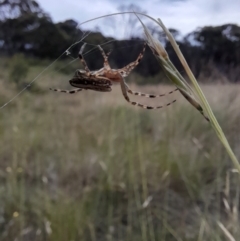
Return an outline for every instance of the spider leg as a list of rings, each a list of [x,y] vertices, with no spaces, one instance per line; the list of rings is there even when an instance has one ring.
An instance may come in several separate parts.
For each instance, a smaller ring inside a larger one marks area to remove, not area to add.
[[[50,90],[58,92],[61,92],[69,94],[74,94],[83,90],[84,89],[77,89],[69,90],[55,89],[50,88]]]
[[[111,52],[108,52],[107,55],[99,44],[98,46],[99,50],[100,50],[102,55],[104,59],[104,68],[110,70],[111,68],[108,61],[108,58]]]
[[[149,98],[156,98],[165,96],[173,93],[178,90],[177,88],[169,92],[163,94],[157,95],[143,93],[131,90],[127,84],[125,83],[127,82],[124,82],[128,93],[135,95],[142,96]]]
[[[130,73],[140,62],[143,57],[146,47],[146,43],[144,43],[143,49],[140,53],[136,60],[132,62],[124,67],[118,70],[118,71],[123,77],[127,77]]]
[[[84,43],[81,48],[79,52],[78,56],[85,69],[85,70],[88,74],[90,71],[85,60],[84,59],[82,54],[84,49],[86,45],[86,43]]]
[[[127,90],[124,79],[122,78],[120,83],[121,85],[121,87],[122,93],[126,101],[133,105],[138,106],[145,109],[159,109],[165,107],[163,106],[168,106],[174,103],[175,102],[177,101],[175,100],[173,100],[173,101],[166,104],[167,105],[157,106],[150,106],[136,102],[131,101],[128,96],[127,94]]]

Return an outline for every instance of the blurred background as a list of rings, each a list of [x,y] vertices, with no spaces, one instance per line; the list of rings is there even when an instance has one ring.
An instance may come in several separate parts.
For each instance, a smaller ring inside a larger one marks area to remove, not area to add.
[[[239,91],[240,71],[240,4],[238,0],[220,1],[209,0],[139,1],[114,1],[110,0],[81,2],[74,0],[64,1],[0,0],[0,106],[7,104],[0,112],[0,241],[71,241],[84,240],[89,241],[112,240],[174,241],[239,240],[239,175],[233,167],[228,155],[204,118],[177,92],[160,99],[147,99],[143,97],[130,96],[133,100],[154,106],[167,104],[176,98],[177,102],[166,108],[157,111],[138,108],[127,103],[122,96],[119,84],[113,87],[113,91],[108,93],[85,91],[72,95],[50,91],[49,88],[72,89],[68,82],[77,68],[84,68],[77,58],[78,52],[83,43],[87,43],[84,55],[90,69],[95,70],[103,67],[103,59],[96,45],[101,45],[106,52],[111,51],[109,59],[112,68],[121,68],[137,58],[143,47],[144,37],[141,25],[134,14],[116,15],[81,24],[88,19],[115,12],[132,11],[146,13],[155,18],[160,17],[176,39],[193,72],[197,78],[236,155],[240,159]],[[142,60],[126,80],[133,90],[154,94],[162,94],[174,90],[174,86],[167,80],[151,51],[147,47]],[[172,61],[184,76],[183,69],[168,41],[159,27],[141,15],[151,34],[164,45]]]

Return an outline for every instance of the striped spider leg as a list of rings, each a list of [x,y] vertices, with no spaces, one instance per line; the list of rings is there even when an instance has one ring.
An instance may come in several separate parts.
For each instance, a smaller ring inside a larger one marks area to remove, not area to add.
[[[151,106],[147,105],[137,102],[131,101],[127,94],[127,92],[129,92],[128,86],[127,85],[124,79],[124,77],[123,76],[120,83],[121,87],[122,93],[126,101],[133,105],[138,106],[145,109],[159,109],[172,104],[177,101],[175,100],[174,100],[164,105],[158,106]],[[135,92],[139,94],[136,95],[145,95],[143,96],[148,97],[148,94],[144,94],[139,92]],[[157,95],[159,96],[149,97],[152,98],[157,97],[161,97],[161,95]],[[176,90],[172,91],[173,92]]]
[[[81,62],[84,67],[84,71],[80,69],[75,71],[73,78],[68,82],[73,86],[78,88],[73,90],[67,91],[69,90],[52,89],[50,90],[72,94],[76,93],[84,89],[94,90],[95,91],[108,92],[112,90],[111,88],[112,82],[116,82],[120,83],[123,96],[130,104],[138,106],[147,109],[159,109],[165,106],[158,106],[154,107],[131,101],[128,96],[127,93],[146,97],[151,98],[162,97],[168,94],[171,94],[177,90],[176,89],[165,94],[155,95],[151,94],[147,94],[131,90],[125,82],[124,77],[127,77],[130,73],[140,62],[143,57],[144,52],[146,47],[146,43],[145,42],[143,49],[140,53],[136,60],[132,62],[124,67],[120,69],[112,69],[109,64],[108,59],[110,53],[106,54],[99,44],[98,47],[104,59],[103,68],[94,71],[90,71],[88,67],[86,62],[83,57],[83,51],[86,44],[82,46],[79,52],[79,58]],[[168,106],[176,101],[175,100],[165,105]]]
[[[174,92],[179,89],[176,89],[166,94],[157,95],[147,94],[142,93],[131,90],[126,83],[124,79],[124,77],[128,76],[131,71],[138,65],[143,57],[143,54],[145,50],[146,44],[144,44],[144,48],[143,49],[136,60],[121,69],[117,70],[120,74],[121,76],[118,80],[118,82],[120,82],[122,93],[126,101],[133,105],[135,105],[145,109],[159,109],[164,107],[164,105],[153,107],[155,106],[150,106],[136,102],[131,101],[128,96],[126,92],[136,95],[144,96],[150,98],[162,97],[168,94],[170,94]],[[100,46],[98,46],[103,56],[104,60],[104,66],[107,66],[111,69],[108,62],[108,57]],[[166,104],[165,106],[168,106],[177,101],[175,100],[173,100],[173,101]]]

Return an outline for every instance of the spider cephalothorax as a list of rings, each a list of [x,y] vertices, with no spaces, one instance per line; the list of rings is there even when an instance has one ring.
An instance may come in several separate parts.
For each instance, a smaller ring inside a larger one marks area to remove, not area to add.
[[[104,64],[103,68],[94,71],[90,71],[83,57],[83,51],[86,44],[84,44],[81,48],[79,52],[79,58],[83,65],[85,70],[80,69],[76,71],[73,77],[68,83],[73,86],[78,88],[73,90],[69,90],[51,89],[52,90],[72,94],[76,93],[83,90],[83,89],[90,90],[105,92],[109,92],[113,89],[111,89],[112,82],[116,82],[120,83],[123,96],[130,104],[134,105],[139,106],[146,109],[158,109],[164,106],[158,106],[154,107],[145,105],[140,103],[131,101],[128,96],[127,93],[146,97],[151,98],[161,97],[167,94],[171,94],[178,89],[176,89],[165,94],[156,95],[150,94],[146,94],[134,91],[129,88],[124,79],[124,77],[127,77],[130,73],[139,63],[143,57],[143,54],[145,50],[146,44],[144,44],[144,47],[137,59],[124,67],[120,69],[112,69],[109,64],[108,59],[109,53],[106,55],[104,51],[99,44],[98,47],[101,52],[104,59]],[[165,105],[168,106],[176,101],[175,100]]]

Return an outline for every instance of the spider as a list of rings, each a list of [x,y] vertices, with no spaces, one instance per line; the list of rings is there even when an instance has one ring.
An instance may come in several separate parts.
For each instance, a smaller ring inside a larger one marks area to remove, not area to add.
[[[143,57],[144,51],[145,53],[146,43],[144,44],[143,49],[140,53],[136,60],[130,63],[124,67],[119,69],[112,69],[109,64],[108,59],[110,52],[106,54],[99,44],[98,47],[102,55],[104,60],[104,64],[103,68],[94,71],[90,71],[83,57],[83,51],[87,43],[84,43],[79,52],[78,56],[80,60],[83,65],[85,70],[80,69],[76,70],[76,71],[73,77],[69,82],[71,86],[77,87],[77,89],[69,90],[54,89],[50,88],[50,90],[72,94],[82,91],[83,89],[87,90],[91,90],[103,92],[110,92],[111,90],[112,82],[116,82],[120,83],[121,87],[122,93],[126,101],[131,104],[146,109],[160,109],[164,106],[150,106],[146,105],[136,102],[130,100],[127,93],[146,97],[151,98],[162,97],[166,95],[171,94],[179,89],[176,89],[167,93],[158,95],[148,94],[143,93],[134,91],[129,88],[124,79],[124,78],[128,76],[133,69],[137,66]],[[165,106],[169,106],[177,100],[173,100],[173,101],[165,105]]]

